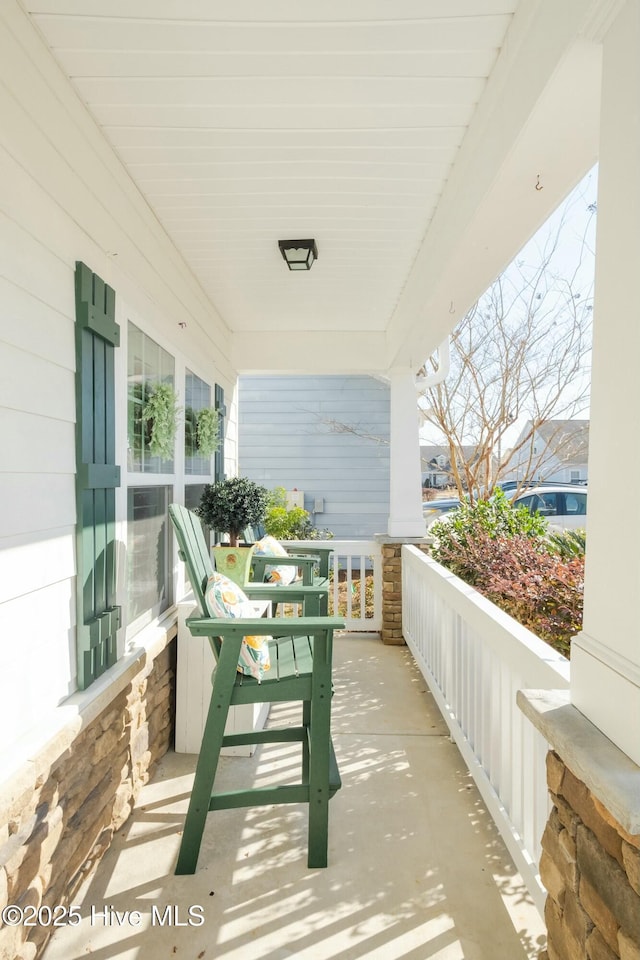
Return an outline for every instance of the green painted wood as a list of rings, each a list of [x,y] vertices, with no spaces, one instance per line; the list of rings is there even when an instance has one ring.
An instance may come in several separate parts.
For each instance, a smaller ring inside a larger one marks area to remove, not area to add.
[[[84,689],[114,663],[117,657],[116,637],[121,613],[116,601],[116,555],[115,488],[120,484],[120,469],[115,462],[115,373],[114,352],[120,341],[119,328],[115,321],[115,292],[84,264],[77,262],[75,277],[76,303],[76,430],[77,576],[77,659],[79,688]]]
[[[120,466],[113,464],[81,463],[77,471],[82,487],[91,489],[102,488],[110,488],[119,486],[121,477]]]
[[[225,404],[224,389],[219,385],[215,383],[214,390],[214,408],[218,413],[218,448],[214,455],[214,480],[215,482],[225,479],[225,474],[224,464],[225,456],[225,443],[226,417],[227,409]]]
[[[177,537],[180,559],[186,562],[188,577],[203,615],[207,612],[205,597],[206,584],[213,571],[211,553],[204,536],[201,523],[197,515],[178,504],[170,504],[169,511]],[[328,586],[320,584],[309,587],[297,584],[284,586],[251,582],[243,585],[242,589],[250,599],[287,603],[304,603],[304,611],[310,615],[318,615],[326,611],[328,604]]]
[[[187,625],[193,635],[208,637],[217,660],[208,712],[176,868],[176,874],[191,874],[196,869],[207,813],[211,810],[279,803],[306,803],[309,811],[308,867],[326,866],[328,841],[328,801],[341,784],[330,736],[332,650],[334,629],[342,628],[345,623],[337,618],[305,616],[298,618],[214,618],[207,616],[205,591],[211,563],[198,518],[183,507],[172,503],[169,512],[178,542],[180,557],[185,561],[201,615],[188,618]],[[231,792],[213,792],[221,746],[242,743],[274,743],[301,742],[300,782],[283,786],[245,789]],[[302,703],[302,726],[279,728],[272,726],[266,732],[249,730],[231,735],[224,734],[229,708],[236,704],[285,702],[298,701]],[[246,635],[272,635],[269,647],[272,666],[261,682],[237,673],[237,666],[242,638]],[[260,585],[283,596],[289,588],[267,585]],[[294,589],[313,593],[315,588],[302,586]]]

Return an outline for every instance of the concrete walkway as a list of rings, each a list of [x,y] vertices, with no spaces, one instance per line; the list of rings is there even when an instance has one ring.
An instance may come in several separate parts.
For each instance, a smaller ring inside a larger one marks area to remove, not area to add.
[[[170,753],[142,793],[137,808],[77,898],[83,917],[82,925],[57,930],[47,949],[44,960],[188,958],[192,960],[358,960],[519,960],[536,957],[545,944],[544,927],[481,800],[425,684],[406,647],[384,647],[376,637],[347,635],[336,639],[333,734],[344,786],[331,802],[329,867],[323,871],[306,869],[306,807],[288,806],[210,813],[196,875],[185,877],[172,876],[195,758]],[[270,745],[251,758],[224,757],[219,775],[230,787],[244,779],[269,782],[286,774],[296,747]],[[281,719],[292,708],[285,704],[271,713]]]

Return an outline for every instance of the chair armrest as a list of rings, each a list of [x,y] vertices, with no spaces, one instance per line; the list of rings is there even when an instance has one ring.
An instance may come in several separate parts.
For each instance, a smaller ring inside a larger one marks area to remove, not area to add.
[[[332,554],[335,552],[334,547],[308,546],[300,546],[296,544],[292,544],[291,548],[291,552],[300,555],[311,555],[315,557],[316,561],[319,565],[319,575],[325,578],[329,578],[330,559]]]
[[[298,557],[289,555],[285,556],[263,554],[253,555],[252,562],[252,570],[256,579],[254,582],[259,582],[265,575],[267,565],[276,566],[291,566],[300,567],[302,570],[303,584],[312,586],[315,561],[314,557]]]
[[[307,599],[314,599],[328,595],[328,588],[327,584],[309,585],[299,584],[283,585],[268,583],[250,582],[242,588],[248,599],[263,600],[269,600],[279,603],[302,603]]]
[[[271,618],[227,618],[189,617],[186,623],[193,636],[215,636],[226,637],[251,635],[262,636],[268,635],[283,636],[316,635],[329,631],[344,629],[345,623],[341,618],[327,617]]]

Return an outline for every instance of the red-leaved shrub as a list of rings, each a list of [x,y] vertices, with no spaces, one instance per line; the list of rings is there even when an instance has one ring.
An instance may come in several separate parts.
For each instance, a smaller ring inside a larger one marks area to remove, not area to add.
[[[484,529],[476,528],[463,544],[452,538],[438,546],[438,560],[506,612],[567,657],[570,653],[570,640],[581,629],[583,599],[584,557],[565,559],[550,553],[544,541],[524,535],[491,537]]]

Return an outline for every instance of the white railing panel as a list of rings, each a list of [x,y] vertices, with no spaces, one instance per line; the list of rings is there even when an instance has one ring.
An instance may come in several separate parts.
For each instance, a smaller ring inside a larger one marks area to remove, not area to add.
[[[331,609],[336,612],[338,608],[339,589],[342,584],[346,597],[346,611],[345,622],[347,631],[379,631],[382,626],[382,553],[380,544],[376,541],[354,540],[332,540],[325,541],[287,541],[286,546],[294,551],[296,546],[313,547],[331,547],[333,551],[332,560]],[[365,581],[366,577],[373,577],[373,612],[367,615]]]
[[[539,909],[543,911],[545,892],[539,877],[540,842],[550,809],[546,780],[547,743],[522,714],[515,702],[518,689],[567,689],[569,685],[569,661],[415,547],[405,546],[402,552],[404,636],[439,705],[452,734],[503,837]]]

